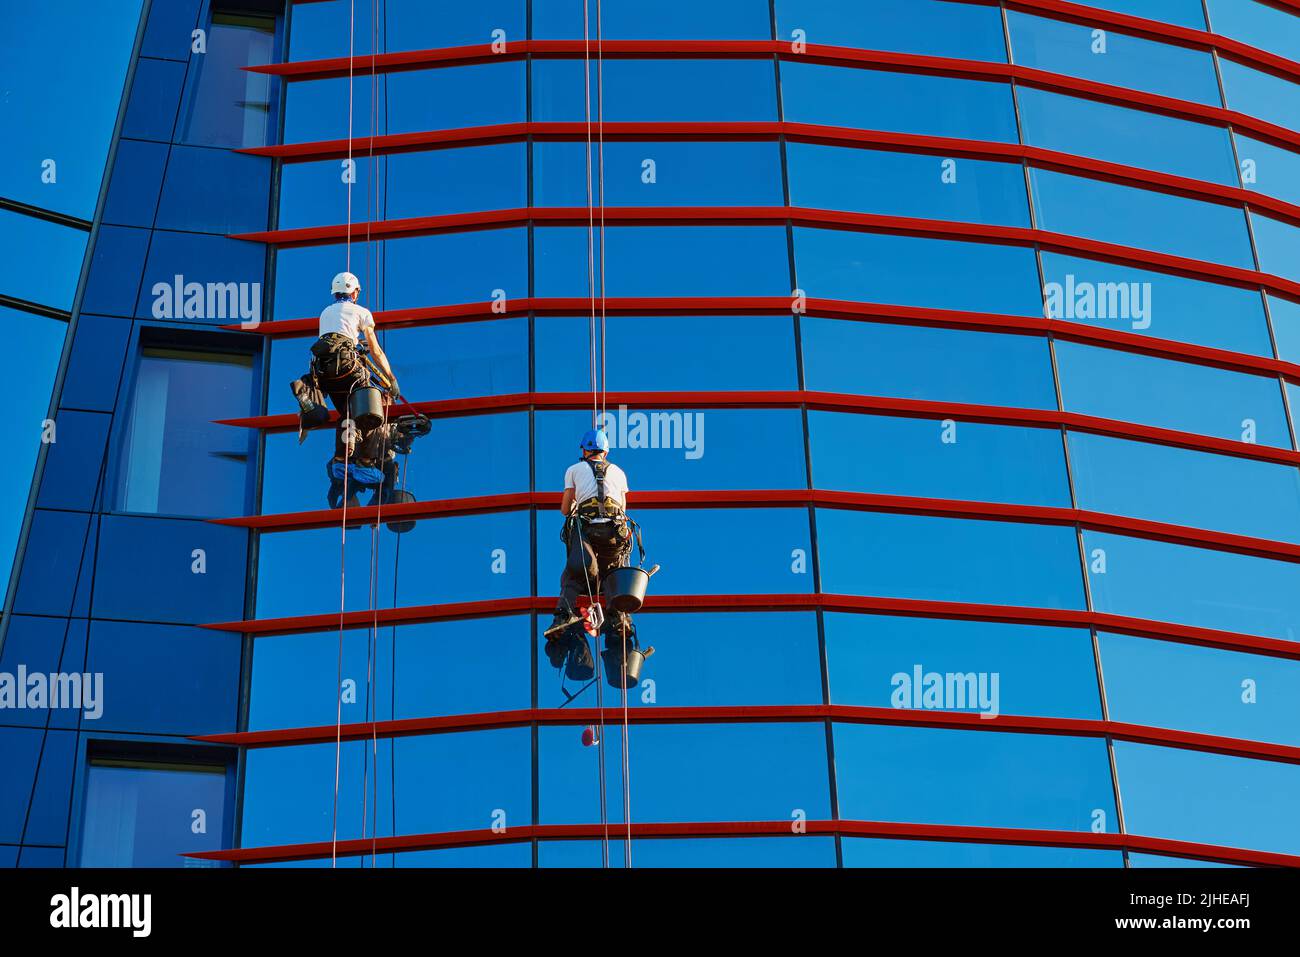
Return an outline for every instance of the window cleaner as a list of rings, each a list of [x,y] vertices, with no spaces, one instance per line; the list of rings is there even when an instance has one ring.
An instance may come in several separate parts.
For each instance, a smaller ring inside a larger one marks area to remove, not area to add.
[[[348,271],[336,274],[330,286],[335,300],[320,315],[318,338],[311,348],[312,359],[308,373],[290,384],[299,406],[299,442],[304,441],[308,430],[325,424],[330,416],[323,400],[326,395],[339,414],[333,457],[325,465],[330,487],[327,498],[332,508],[341,507],[345,474],[351,487],[373,490],[379,501],[414,500],[410,493],[393,491],[396,477],[395,452],[409,452],[412,438],[428,433],[428,419],[422,416],[403,416],[390,427],[386,422],[386,407],[402,393],[377,336],[372,313],[358,303],[361,287],[358,278]]]
[[[545,631],[547,656],[553,667],[564,667],[566,676],[576,681],[585,681],[594,674],[594,663],[584,632],[584,626],[598,628],[605,636],[606,661],[624,658],[623,641],[639,649],[627,602],[611,600],[616,597],[606,593],[606,608],[594,600],[602,581],[616,582],[611,573],[628,565],[636,525],[626,515],[627,477],[620,467],[608,461],[609,438],[602,429],[590,429],[580,442],[581,460],[567,468],[561,510],[566,518],[560,535],[568,553],[561,579],[561,592],[552,623]]]

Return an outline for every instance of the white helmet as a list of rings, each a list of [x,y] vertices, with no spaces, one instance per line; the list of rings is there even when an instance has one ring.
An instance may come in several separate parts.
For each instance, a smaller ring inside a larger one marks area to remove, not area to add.
[[[336,294],[350,295],[355,291],[360,289],[360,283],[357,277],[353,274],[349,272],[340,272],[333,279],[331,284],[332,292]]]

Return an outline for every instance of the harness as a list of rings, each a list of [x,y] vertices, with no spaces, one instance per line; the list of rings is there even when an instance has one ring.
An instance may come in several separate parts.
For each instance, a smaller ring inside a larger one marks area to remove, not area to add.
[[[577,510],[578,517],[589,522],[627,521],[622,507],[606,493],[606,476],[609,465],[608,461],[597,461],[587,457],[584,461],[591,470],[597,486],[597,493],[594,498],[590,498],[579,504]]]

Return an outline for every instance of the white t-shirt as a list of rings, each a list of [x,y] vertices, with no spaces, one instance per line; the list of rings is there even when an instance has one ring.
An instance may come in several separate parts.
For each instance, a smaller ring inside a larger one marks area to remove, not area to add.
[[[565,490],[575,489],[575,505],[597,496],[597,483],[591,468],[586,461],[579,461],[568,468],[565,474]],[[628,490],[627,477],[620,467],[612,463],[608,463],[605,478],[605,495],[618,503],[621,508],[626,509],[626,497]]]
[[[357,342],[362,331],[366,329],[372,329],[376,326],[369,310],[347,299],[336,301],[324,309],[320,316],[319,335],[323,336],[329,333],[341,333],[347,336],[353,343]]]

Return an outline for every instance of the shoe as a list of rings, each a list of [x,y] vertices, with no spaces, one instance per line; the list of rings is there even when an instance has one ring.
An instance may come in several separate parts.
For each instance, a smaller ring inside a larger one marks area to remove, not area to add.
[[[565,663],[565,674],[569,679],[580,682],[589,680],[595,675],[595,667],[589,644],[584,637],[571,641],[570,650]]]
[[[559,635],[571,626],[584,620],[583,618],[575,614],[563,612],[557,612],[554,617],[552,624],[545,630],[544,634],[548,639]]]

